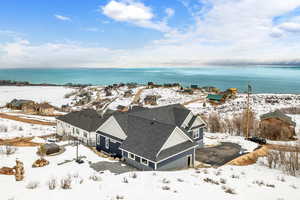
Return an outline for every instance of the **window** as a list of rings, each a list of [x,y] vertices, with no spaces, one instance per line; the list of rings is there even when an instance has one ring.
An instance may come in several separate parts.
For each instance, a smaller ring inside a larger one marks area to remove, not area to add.
[[[107,136],[105,139],[105,148],[108,149],[109,149],[109,138]]]
[[[148,160],[147,160],[143,158],[141,158],[141,163],[148,166]]]
[[[76,133],[79,134],[79,129],[76,129]]]
[[[97,144],[100,145],[100,139],[101,139],[99,135],[97,137]]]
[[[87,139],[88,133],[86,132],[84,132],[84,137],[86,137]]]
[[[129,158],[135,160],[135,155],[131,153],[129,153]]]
[[[199,138],[199,129],[197,129],[193,131],[193,138],[195,139]]]

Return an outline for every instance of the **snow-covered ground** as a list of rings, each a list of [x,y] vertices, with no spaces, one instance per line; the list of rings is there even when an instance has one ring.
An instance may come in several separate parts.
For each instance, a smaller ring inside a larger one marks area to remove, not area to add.
[[[75,158],[76,148],[68,146],[62,155],[45,158],[50,161],[50,165],[42,168],[32,168],[31,165],[38,157],[36,154],[36,148],[30,147],[19,148],[16,154],[8,156],[4,155],[0,155],[0,166],[14,166],[16,157],[25,163],[25,180],[20,182],[15,182],[14,176],[10,176],[0,175],[1,200],[36,200],[41,199],[45,200],[68,199],[83,199],[94,198],[111,200],[112,199],[124,199],[131,200],[142,199],[146,200],[161,199],[183,200],[187,199],[204,198],[228,200],[238,199],[241,200],[252,200],[255,194],[257,199],[271,200],[275,199],[294,200],[298,198],[300,189],[300,179],[290,176],[285,175],[281,171],[274,169],[270,169],[261,164],[240,167],[236,166],[224,166],[216,169],[212,168],[195,170],[194,169],[177,171],[163,172],[135,172],[136,178],[133,177],[133,172],[117,175],[113,174],[108,171],[101,173],[97,173],[90,168],[88,162],[109,161],[108,159],[99,157],[90,150],[82,146],[79,147],[79,154],[87,157],[84,164],[78,164],[74,162],[58,165],[56,164],[68,160]],[[68,176],[72,178],[71,189],[65,190],[60,188],[60,180]],[[53,190],[49,190],[47,182],[51,179],[56,179],[57,183],[57,188]],[[38,183],[37,189],[30,189],[26,187],[32,183]],[[226,189],[231,189],[235,194],[224,193]],[[94,181],[89,178],[91,176],[97,176],[98,181]],[[124,183],[124,179],[128,179],[128,183]]]
[[[12,120],[4,119],[0,118],[0,139],[5,139],[19,137],[24,137],[41,136],[46,135],[53,134],[56,132],[56,128],[52,126],[50,126],[31,124],[25,123]]]
[[[78,164],[73,161],[62,165],[56,164],[64,161],[73,159],[76,154],[76,147],[68,146],[63,154],[45,158],[50,161],[50,165],[42,168],[31,168],[32,163],[38,158],[36,153],[37,147],[19,147],[16,153],[8,156],[0,153],[0,168],[4,166],[14,167],[16,157],[25,163],[25,180],[17,183],[13,176],[0,175],[0,200],[34,200],[81,199],[94,198],[111,200],[116,199],[132,200],[141,199],[149,200],[162,199],[182,200],[204,198],[228,200],[250,200],[254,198],[268,200],[296,200],[300,193],[300,178],[286,175],[276,169],[270,169],[261,161],[253,165],[240,167],[236,166],[223,166],[216,169],[212,168],[195,170],[194,169],[164,172],[135,172],[137,177],[133,179],[133,172],[117,175],[113,174],[108,171],[99,174],[89,167],[89,162],[107,161],[114,162],[98,156],[89,149],[83,146],[79,146],[79,154],[87,157],[84,164]],[[39,102],[47,101],[54,105],[62,105],[70,102],[73,98],[65,99],[64,95],[74,89],[59,87],[0,87],[0,106],[15,98],[31,99]],[[0,119],[0,139],[18,137],[39,136],[55,133],[55,127],[38,125],[32,125],[6,119]],[[229,115],[241,111],[245,105],[246,95],[240,95],[237,99],[229,101],[222,105],[214,107],[207,103],[204,108],[202,102],[192,103],[186,106],[195,113],[208,113],[212,111],[220,111]],[[161,95],[157,106],[175,103],[181,103],[206,96],[202,93],[191,95],[178,94],[175,89],[145,89],[141,95],[141,100],[147,95]],[[205,145],[216,145],[222,142],[233,142],[239,144],[248,151],[255,149],[257,145],[238,136],[230,136],[226,134],[205,133],[204,140]],[[279,104],[269,105],[263,101],[264,95],[255,95],[252,106],[259,114],[283,107],[300,106],[299,95],[293,95],[291,100],[283,98]],[[116,99],[108,107],[115,110],[118,105],[128,106],[132,101],[134,97],[124,98],[123,94],[128,88],[122,87],[112,91],[112,96],[106,97],[102,86],[94,86],[90,88],[92,92],[92,98],[96,99],[97,95],[101,98]],[[60,188],[61,180],[66,177],[72,177],[72,189],[66,190]],[[19,113],[13,113],[22,117],[47,121],[53,121],[54,117],[45,117],[33,115],[26,115]],[[47,182],[54,178],[57,182],[57,189],[49,190]],[[297,123],[297,130],[300,126],[300,114],[291,116]],[[28,190],[27,186],[34,182],[38,183],[37,188]],[[89,176],[97,176],[98,181],[91,180]],[[35,138],[34,142],[45,142],[39,138]],[[231,194],[224,192],[231,189],[236,194]],[[141,87],[133,89],[134,95]],[[1,112],[11,112],[8,110],[1,110]],[[123,182],[125,178],[129,183]]]
[[[204,144],[207,146],[213,146],[218,145],[222,142],[230,142],[235,143],[240,145],[242,149],[243,149],[246,151],[251,152],[256,148],[258,147],[257,143],[252,142],[244,139],[244,137],[238,136],[232,136],[227,134],[219,133],[205,133],[204,138]]]
[[[65,87],[53,86],[0,86],[0,106],[4,106],[9,102],[14,99],[23,99],[32,100],[40,103],[45,101],[50,103],[52,105],[56,106],[60,106],[65,104],[70,103],[70,99],[64,98],[64,95],[73,91],[74,91],[74,89]]]

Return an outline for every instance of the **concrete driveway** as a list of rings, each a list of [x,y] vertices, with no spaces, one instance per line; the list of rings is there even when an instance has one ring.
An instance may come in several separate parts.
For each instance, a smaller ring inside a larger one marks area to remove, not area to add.
[[[133,171],[137,171],[137,169],[122,163],[123,162],[112,162],[104,161],[100,161],[96,163],[91,163],[90,166],[93,169],[98,172],[108,170],[112,173],[119,174],[120,174]]]
[[[221,166],[241,155],[240,152],[242,150],[240,145],[233,143],[228,142],[224,142],[217,146],[213,147],[201,148],[197,150],[196,151],[196,161],[197,161],[215,166]]]

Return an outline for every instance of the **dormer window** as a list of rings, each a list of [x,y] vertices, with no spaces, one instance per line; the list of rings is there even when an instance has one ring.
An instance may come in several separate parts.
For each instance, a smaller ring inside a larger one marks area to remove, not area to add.
[[[194,131],[193,129],[193,138],[195,139],[199,138],[200,134],[199,133],[199,129],[195,129]]]

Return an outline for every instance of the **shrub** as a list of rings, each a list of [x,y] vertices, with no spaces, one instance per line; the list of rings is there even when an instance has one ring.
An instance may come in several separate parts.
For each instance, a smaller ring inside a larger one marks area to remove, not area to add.
[[[137,174],[135,173],[133,173],[129,176],[134,179],[137,178]]]
[[[30,182],[26,185],[27,190],[28,189],[36,189],[38,187],[39,183],[40,182],[34,181]]]
[[[165,190],[169,190],[172,189],[168,186],[162,186],[162,189]]]
[[[128,179],[125,177],[123,177],[122,182],[124,183],[128,183]]]
[[[61,180],[61,188],[64,189],[71,189],[72,179],[69,175],[68,177],[66,177],[62,179]]]
[[[124,198],[124,196],[118,195],[114,198],[117,200],[123,200]]]
[[[285,180],[284,176],[280,176],[282,177],[277,177],[277,181],[278,180],[282,182],[285,182]]]
[[[17,148],[9,145],[6,145],[2,147],[0,151],[2,154],[6,154],[7,156],[12,155],[17,151]]]
[[[102,181],[102,180],[101,176],[98,175],[94,173],[95,174],[90,175],[89,178],[90,180],[97,181]]]
[[[219,171],[215,171],[215,175],[217,176],[221,175],[221,170],[217,170]]]
[[[4,133],[8,132],[8,128],[7,125],[0,125],[0,132],[4,132]]]
[[[208,183],[211,183],[217,185],[219,185],[219,182],[207,177],[208,178],[206,178],[202,180]]]
[[[239,179],[239,176],[234,174],[233,175],[232,173],[231,178]]]
[[[169,182],[171,181],[165,178],[163,178],[162,181],[162,183],[167,184],[171,183]]]
[[[291,184],[290,187],[294,188],[292,189],[297,189],[298,188],[295,184]]]
[[[275,185],[273,184],[266,184],[266,188],[267,187],[275,188]]]
[[[177,181],[180,182],[184,182],[184,180],[180,178],[177,178]]]
[[[226,184],[227,181],[225,180],[227,179],[221,178],[220,181],[221,184]]]
[[[234,194],[236,194],[235,190],[233,188],[225,187],[227,186],[222,186],[222,190],[223,189],[225,193]]]
[[[257,181],[253,181],[253,184],[257,184],[259,186],[264,186],[265,185],[264,181],[260,180],[255,180]]]
[[[47,183],[49,190],[53,190],[56,189],[57,185],[57,182],[55,178],[51,178]]]

